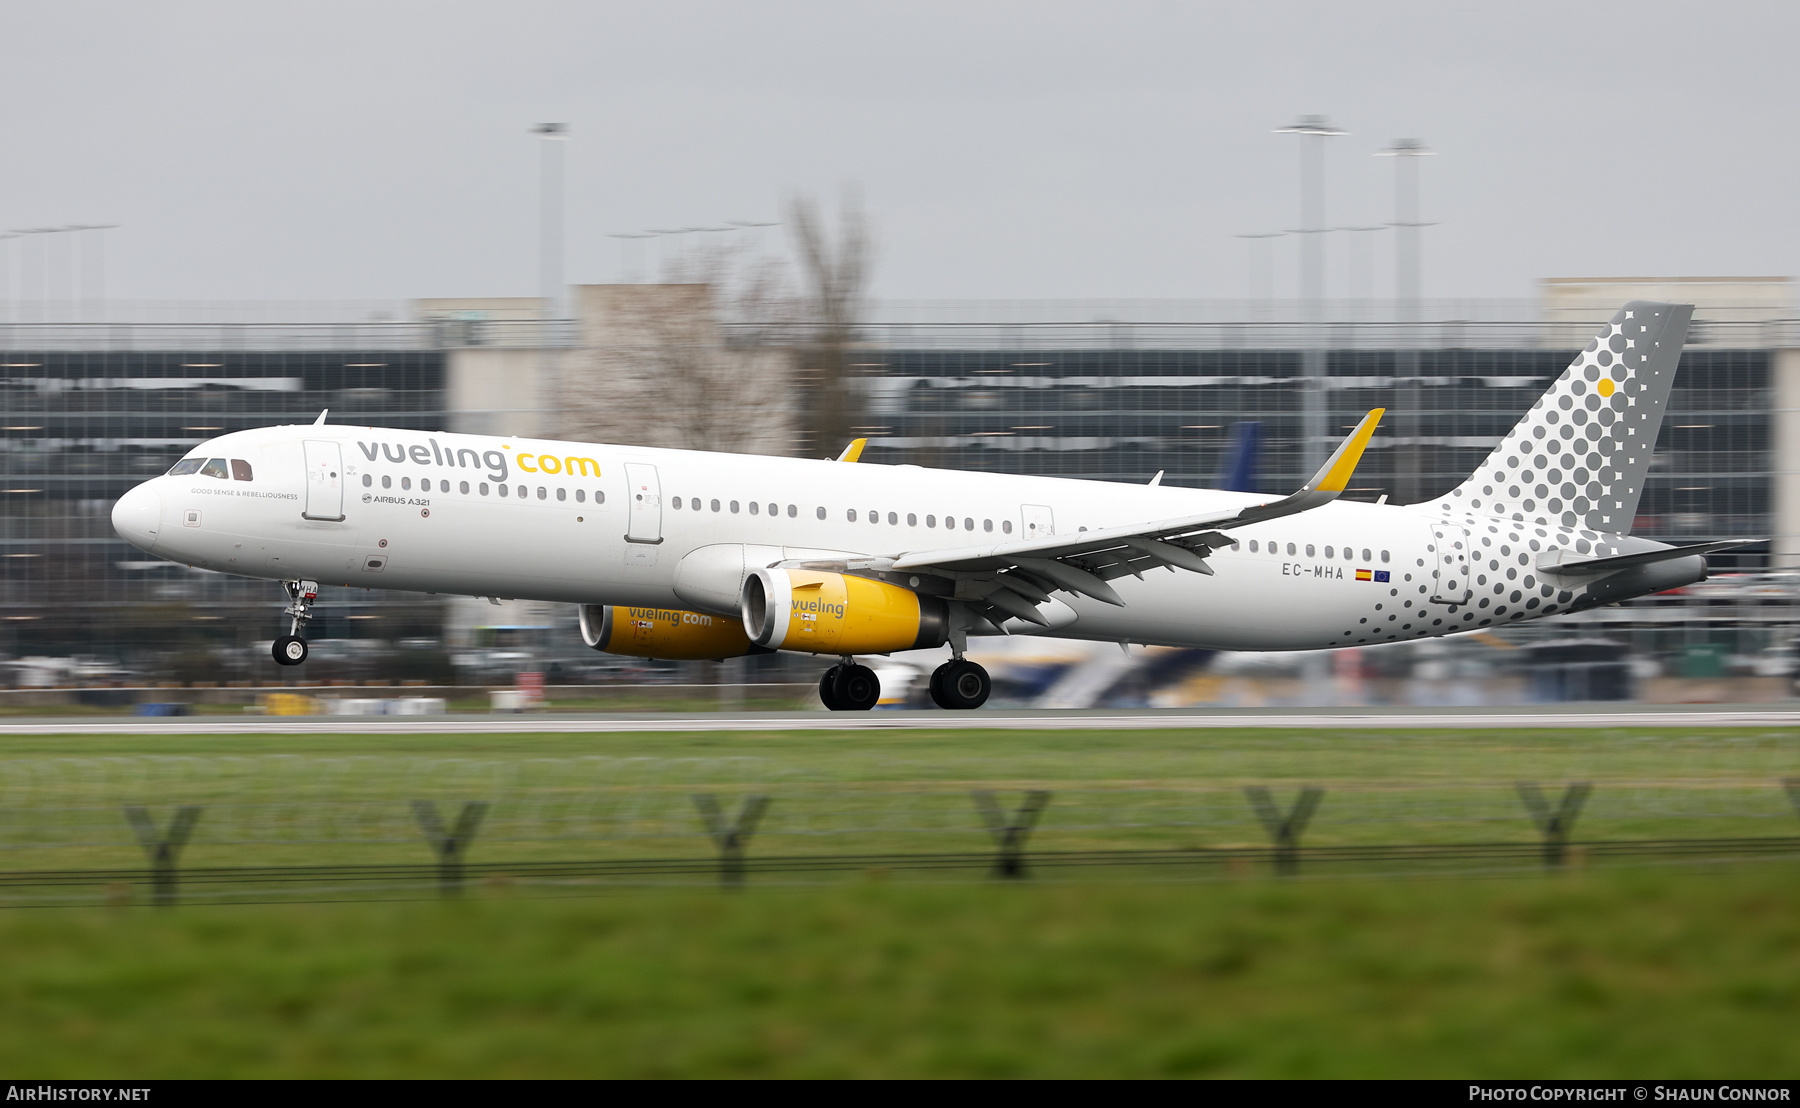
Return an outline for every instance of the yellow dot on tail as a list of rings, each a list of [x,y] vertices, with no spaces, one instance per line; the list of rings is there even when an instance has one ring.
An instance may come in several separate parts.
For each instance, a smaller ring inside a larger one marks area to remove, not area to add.
[[[1597,389],[1601,396],[1605,397],[1609,397],[1615,392],[1616,388],[1615,383],[1610,379],[1603,378],[1598,384]]]

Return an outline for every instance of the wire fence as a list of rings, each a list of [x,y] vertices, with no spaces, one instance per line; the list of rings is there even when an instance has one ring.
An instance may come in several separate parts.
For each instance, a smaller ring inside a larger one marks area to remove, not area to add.
[[[0,762],[0,904],[88,902],[141,895],[166,904],[181,896],[244,899],[457,891],[473,879],[568,889],[641,881],[800,879],[867,870],[1019,876],[1042,868],[1193,877],[1266,868],[1285,874],[1318,867],[1478,870],[1586,860],[1800,857],[1800,778],[1740,769],[1555,782],[1337,779],[1319,783],[1238,779],[1166,783],[991,780],[828,781],[757,758],[495,758],[276,755],[214,758],[161,756],[19,758]]]

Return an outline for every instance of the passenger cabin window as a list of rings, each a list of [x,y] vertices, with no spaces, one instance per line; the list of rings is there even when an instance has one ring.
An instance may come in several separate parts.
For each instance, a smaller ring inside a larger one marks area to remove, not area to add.
[[[787,507],[787,514],[789,518],[797,518],[797,505],[789,504]]]
[[[540,500],[546,500],[548,496],[547,488],[541,486],[537,488],[537,498]]]
[[[1259,552],[1258,540],[1252,539],[1249,543],[1249,550],[1253,553]]]
[[[567,497],[567,490],[560,487],[556,491],[556,497],[559,502],[566,501]]]
[[[816,508],[815,515],[818,520],[825,520],[827,517],[827,510],[822,506]]]
[[[760,511],[760,502],[749,502],[748,508],[751,515],[758,515]]]
[[[207,460],[199,472],[206,476],[221,479],[230,479],[225,459],[216,458]]]
[[[917,526],[917,516],[913,513],[908,513],[907,518],[907,525],[915,527]]]
[[[234,480],[249,482],[253,480],[252,466],[247,460],[239,459],[230,459],[230,466]]]
[[[392,478],[388,475],[383,475],[381,479],[382,487],[385,489],[392,487]]]
[[[894,512],[889,512],[887,522],[891,525],[898,525],[898,514]]]
[[[526,498],[528,495],[528,487],[520,485],[516,487],[516,493],[519,498]]]
[[[1287,544],[1287,553],[1290,557],[1296,555],[1297,551],[1296,545],[1291,542]]]
[[[489,493],[489,485],[485,482],[479,483],[478,489],[480,496],[487,496]]]
[[[372,487],[373,479],[372,475],[365,473],[362,478],[362,483],[364,487]]]
[[[197,473],[205,463],[205,459],[197,458],[187,458],[178,462],[168,471],[168,475],[175,476],[182,476]]]
[[[1315,556],[1315,548],[1313,544],[1306,544],[1305,550],[1306,552],[1306,556],[1310,558]]]
[[[470,491],[470,485],[468,481],[460,482],[460,493],[467,495]]]
[[[1362,561],[1372,561],[1371,550],[1365,548],[1362,553]]]
[[[672,500],[672,506],[674,510],[680,510],[683,508],[684,504],[683,498],[679,497],[674,497]]]
[[[502,484],[496,486],[497,494],[502,497],[505,497],[509,495],[509,486]]]
[[[411,486],[411,479],[404,476],[401,480],[401,486],[402,490],[410,490]]]
[[[1012,524],[1009,520],[1002,520],[1002,531],[1006,534],[1011,534],[1013,529]]]
[[[868,520],[873,524],[880,524],[880,512],[873,510],[868,512]]]
[[[858,517],[858,513],[856,509],[852,508],[847,510],[846,517],[848,521],[853,523],[857,521]]]
[[[929,528],[935,528],[936,524],[936,516],[928,514],[925,518],[926,520],[926,526]]]
[[[602,490],[597,490],[594,495],[594,504],[603,504],[605,501],[605,492]]]
[[[715,498],[710,501],[710,510],[716,513],[721,510],[721,502]]]
[[[1335,556],[1333,546],[1328,545],[1324,547],[1324,556],[1329,559]]]
[[[575,498],[578,503],[584,503],[586,499],[586,495],[585,490],[578,489],[575,493]],[[464,490],[466,493],[466,484]]]
[[[728,503],[728,510],[733,514],[739,513],[740,509],[740,502],[733,500]]]

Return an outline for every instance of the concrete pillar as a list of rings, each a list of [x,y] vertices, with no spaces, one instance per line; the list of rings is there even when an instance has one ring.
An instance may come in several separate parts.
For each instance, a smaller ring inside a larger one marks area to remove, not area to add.
[[[1771,509],[1772,519],[1771,568],[1800,570],[1800,349],[1781,349],[1772,352],[1769,402],[1771,406]]]

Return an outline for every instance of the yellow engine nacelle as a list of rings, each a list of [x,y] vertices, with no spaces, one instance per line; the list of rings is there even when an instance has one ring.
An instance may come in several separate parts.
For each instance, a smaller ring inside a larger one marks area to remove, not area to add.
[[[579,610],[581,633],[586,644],[595,650],[625,656],[669,660],[717,660],[764,652],[749,641],[739,620],[688,611],[607,605],[581,605]]]
[[[943,645],[948,635],[948,607],[942,599],[921,596],[911,590],[879,581],[836,573],[801,570],[757,569],[745,581],[742,597],[743,628],[754,646],[835,655],[874,654]]]

